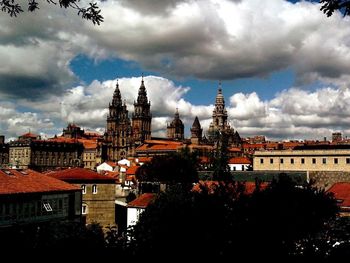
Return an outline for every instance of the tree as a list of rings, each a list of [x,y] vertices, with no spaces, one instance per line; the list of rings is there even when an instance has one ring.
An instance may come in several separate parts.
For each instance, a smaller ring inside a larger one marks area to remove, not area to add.
[[[139,221],[131,231],[130,251],[140,256],[156,254],[183,256],[228,256],[232,258],[249,257],[251,260],[254,255],[260,259],[280,259],[284,260],[300,258],[300,254],[295,253],[296,244],[302,239],[317,235],[323,228],[325,224],[336,216],[337,210],[336,202],[332,196],[309,185],[302,187],[298,186],[286,177],[273,182],[266,190],[257,190],[252,194],[247,194],[243,185],[233,182],[219,182],[209,187],[205,185],[201,186],[200,191],[186,191],[176,186],[161,194],[145,211],[140,217]]]
[[[161,156],[157,156],[153,157],[151,161],[143,165],[138,169],[136,173],[136,177],[139,182],[156,182],[165,183],[169,185],[177,184],[179,183],[186,187],[191,187],[193,182],[198,182],[197,162],[198,163],[196,154],[189,151],[189,149],[184,149],[178,153]]]
[[[328,17],[330,16],[337,10],[341,11],[341,12],[345,15],[343,16],[350,15],[350,1],[348,0],[320,0],[321,5],[322,3],[321,9]]]
[[[233,179],[232,178],[228,164],[229,159],[228,150],[228,138],[227,134],[219,132],[217,132],[215,138],[216,136],[216,143],[214,151],[211,160],[212,158],[213,176],[213,180],[225,181],[229,181]]]
[[[73,248],[71,247],[80,248],[103,248],[105,245],[104,234],[100,225],[96,223],[91,224],[86,226],[85,224],[78,222],[65,222],[54,221],[40,224],[17,225],[6,229],[0,232],[0,243],[1,247],[10,248],[16,247],[23,248]]]
[[[90,20],[95,24],[100,25],[101,22],[103,22],[103,17],[100,13],[101,11],[96,3],[89,3],[89,7],[82,7],[77,3],[81,0],[47,0],[48,3],[56,5],[58,4],[62,8],[71,8],[77,10],[78,12],[77,14],[83,18],[83,19]],[[12,18],[12,16],[16,17],[20,13],[24,12],[21,4],[16,0],[0,0],[0,5],[1,11],[8,13]],[[39,8],[39,3],[35,0],[28,0],[28,11],[33,12]]]

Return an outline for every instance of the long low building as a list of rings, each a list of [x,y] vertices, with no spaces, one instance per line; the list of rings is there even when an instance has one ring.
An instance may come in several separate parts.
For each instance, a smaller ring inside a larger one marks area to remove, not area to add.
[[[333,171],[350,172],[350,145],[312,145],[308,146],[299,146],[291,150],[256,151],[253,160],[253,169],[256,171],[266,170],[264,171]]]

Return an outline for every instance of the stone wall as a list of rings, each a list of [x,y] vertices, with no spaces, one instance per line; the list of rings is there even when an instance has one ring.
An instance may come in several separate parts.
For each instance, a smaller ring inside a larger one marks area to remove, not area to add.
[[[89,223],[98,222],[101,226],[106,227],[109,225],[115,225],[115,184],[105,184],[97,183],[97,193],[94,194],[92,191],[93,184],[86,184],[86,193],[82,195],[82,202],[87,205],[86,223],[91,224]],[[82,184],[76,185],[80,187]]]
[[[340,182],[350,182],[350,172],[344,171],[309,171],[309,178],[310,180],[314,180],[316,184],[316,186],[323,188],[328,189],[335,183]]]

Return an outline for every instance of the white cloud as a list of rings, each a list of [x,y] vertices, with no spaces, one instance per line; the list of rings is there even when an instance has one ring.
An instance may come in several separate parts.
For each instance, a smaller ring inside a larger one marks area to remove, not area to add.
[[[285,0],[205,1],[141,1],[121,1],[99,1],[105,20],[100,26],[93,26],[91,22],[82,20],[73,10],[64,10],[44,2],[34,14],[26,12],[15,19],[11,18],[4,14],[0,18],[0,60],[8,63],[0,65],[0,92],[2,96],[29,98],[33,100],[51,93],[58,94],[67,89],[75,78],[69,67],[69,63],[77,54],[85,54],[97,60],[120,58],[139,63],[146,69],[160,72],[164,76],[192,76],[203,79],[233,79],[241,77],[265,76],[277,70],[288,68],[292,68],[296,71],[299,83],[320,80],[338,84],[341,82],[345,84],[350,80],[350,36],[350,20],[336,13],[329,19],[319,10],[320,5],[304,1],[293,4]]]
[[[243,136],[265,135],[270,139],[321,139],[325,136],[329,137],[333,131],[341,131],[347,134],[350,129],[350,90],[345,88],[325,87],[307,91],[295,88],[288,89],[276,94],[273,99],[264,101],[254,92],[245,94],[241,93],[232,94],[226,105],[229,116],[228,122]],[[30,101],[20,100],[19,104],[5,103],[0,105],[1,130],[8,137],[15,137],[29,130],[51,135],[61,132],[63,127],[69,122],[73,122],[87,129],[103,132],[106,124],[106,118],[108,111],[108,104],[111,102],[117,79],[103,82],[93,81],[89,86],[78,86],[70,89],[59,97],[53,96],[41,104],[36,104]],[[179,108],[180,117],[185,125],[186,136],[189,136],[189,130],[195,117],[198,116],[205,134],[211,121],[213,105],[194,105],[184,98],[190,87],[176,86],[171,80],[164,78],[147,75],[144,79],[151,105],[152,118],[152,136],[164,137],[166,133],[166,125],[173,119],[176,107]],[[126,100],[130,117],[133,110],[133,103],[136,99],[141,80],[140,76],[131,78],[120,78],[119,82],[122,98]],[[19,110],[18,106],[25,107],[29,109],[24,113]],[[213,96],[212,101],[216,101]]]

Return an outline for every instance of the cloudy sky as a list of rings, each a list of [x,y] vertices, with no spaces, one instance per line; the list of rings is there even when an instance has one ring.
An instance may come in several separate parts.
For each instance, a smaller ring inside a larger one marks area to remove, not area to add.
[[[243,136],[264,135],[271,139],[321,139],[337,130],[350,136],[350,20],[337,13],[328,19],[320,10],[320,5],[314,2],[277,0],[142,0],[99,1],[105,22],[98,26],[77,16],[75,11],[67,10],[42,2],[39,10],[34,13],[22,13],[16,19],[0,12],[0,133],[11,139],[29,130],[49,136],[60,133],[68,122],[74,122],[88,130],[104,131],[107,108],[118,78],[122,95],[128,105],[129,112],[133,111],[132,104],[137,95],[142,72],[151,103],[153,135],[162,136],[177,107],[185,124],[187,134],[195,116],[198,116],[205,131],[209,125],[219,81],[221,80],[231,125]]]

